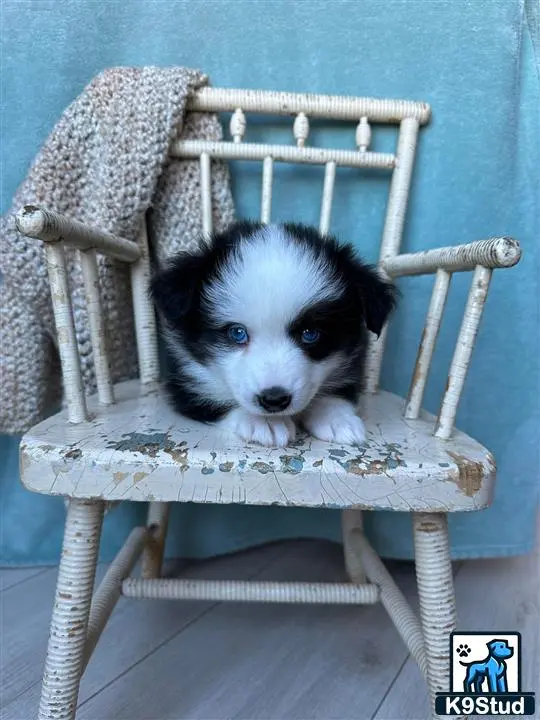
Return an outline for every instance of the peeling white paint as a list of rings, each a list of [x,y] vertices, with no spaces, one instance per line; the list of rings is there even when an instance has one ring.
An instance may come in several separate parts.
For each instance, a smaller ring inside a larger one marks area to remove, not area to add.
[[[232,442],[225,444],[214,428],[187,420],[172,411],[161,393],[141,395],[138,381],[116,385],[117,403],[104,408],[94,397],[88,401],[93,420],[76,425],[69,424],[64,411],[46,420],[25,435],[21,449],[21,470],[24,486],[41,493],[87,498],[98,497],[106,500],[169,501],[205,503],[389,509],[404,511],[419,510],[473,510],[486,507],[491,500],[495,470],[490,452],[459,431],[448,441],[433,437],[435,418],[425,413],[412,420],[403,418],[404,399],[384,392],[364,397],[361,413],[366,423],[369,442],[364,446],[334,445],[303,436],[287,448],[269,448]],[[468,478],[468,467],[475,477]]]

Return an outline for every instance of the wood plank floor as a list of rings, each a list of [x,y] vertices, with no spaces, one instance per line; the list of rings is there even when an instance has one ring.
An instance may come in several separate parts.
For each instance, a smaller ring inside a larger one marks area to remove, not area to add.
[[[381,606],[334,607],[178,602],[152,602],[121,599],[82,682],[77,720],[303,720],[310,718],[321,720],[420,720],[428,716],[427,695],[418,671]],[[456,563],[454,567],[460,629],[516,629],[523,634],[523,689],[540,691],[540,554],[538,550],[527,557]],[[0,646],[0,720],[30,720],[35,717],[56,573],[54,569],[0,570],[1,641]],[[324,541],[283,542],[228,557],[191,565],[169,563],[168,574],[216,578],[338,581],[344,579],[340,547]],[[389,563],[400,587],[416,608],[414,573],[412,563]]]

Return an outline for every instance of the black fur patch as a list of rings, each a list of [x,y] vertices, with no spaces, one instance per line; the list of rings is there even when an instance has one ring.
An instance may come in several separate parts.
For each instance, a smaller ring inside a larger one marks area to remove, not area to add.
[[[182,378],[181,373],[176,372],[174,378],[169,378],[166,385],[167,392],[172,406],[177,412],[199,422],[216,422],[222,418],[225,414],[236,406],[233,404],[218,404],[204,398],[195,391],[189,389],[188,384],[194,385],[186,377]]]
[[[396,291],[394,285],[384,281],[374,267],[365,264],[356,254],[352,246],[348,244],[341,244],[334,236],[323,236],[314,228],[298,224],[284,224],[287,233],[297,242],[302,244],[317,257],[322,256],[333,270],[334,275],[345,280],[345,290],[341,310],[340,324],[348,318],[360,319],[371,332],[380,335],[385,322],[396,303]],[[346,335],[348,330],[344,328]]]

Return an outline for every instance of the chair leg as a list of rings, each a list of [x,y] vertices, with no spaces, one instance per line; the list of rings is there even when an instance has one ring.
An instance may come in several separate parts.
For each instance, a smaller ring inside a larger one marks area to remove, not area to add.
[[[424,638],[428,672],[427,671],[433,717],[437,718],[434,712],[435,697],[437,692],[448,692],[450,688],[450,634],[456,628],[456,614],[454,588],[449,546],[447,514],[435,514],[413,513],[414,545],[421,620]]]
[[[361,557],[353,552],[353,545],[350,541],[350,535],[353,529],[363,529],[363,514],[361,510],[351,509],[342,511],[342,535],[345,566],[347,574],[351,582],[358,584],[366,582],[366,575],[362,563]]]
[[[159,502],[151,502],[149,506],[147,524],[150,534],[142,559],[142,577],[145,579],[160,578],[168,525],[169,509],[169,503]]]
[[[68,505],[62,552],[59,568],[39,709],[38,720],[73,720],[75,716],[86,641],[88,620],[94,584],[103,517],[104,505],[102,501],[73,500]]]

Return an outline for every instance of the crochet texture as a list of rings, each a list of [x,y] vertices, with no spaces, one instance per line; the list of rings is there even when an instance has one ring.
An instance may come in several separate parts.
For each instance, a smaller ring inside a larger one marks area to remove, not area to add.
[[[65,111],[33,163],[26,178],[16,193],[10,210],[0,221],[0,414],[0,431],[11,434],[23,433],[61,404],[62,382],[43,243],[23,237],[15,228],[14,215],[24,204],[40,205],[101,229],[135,241],[142,223],[147,217],[152,256],[160,263],[174,252],[194,248],[202,231],[199,166],[197,161],[172,159],[168,153],[171,141],[177,137],[219,140],[223,135],[216,115],[186,113],[187,96],[208,81],[205,75],[189,68],[112,68],[97,76]],[[113,381],[117,382],[137,376],[137,361],[128,266],[98,255],[99,279]],[[87,395],[97,391],[82,277],[75,250],[65,249],[84,388]],[[220,231],[233,220],[234,211],[227,168],[223,163],[213,162],[212,197],[214,228]]]

